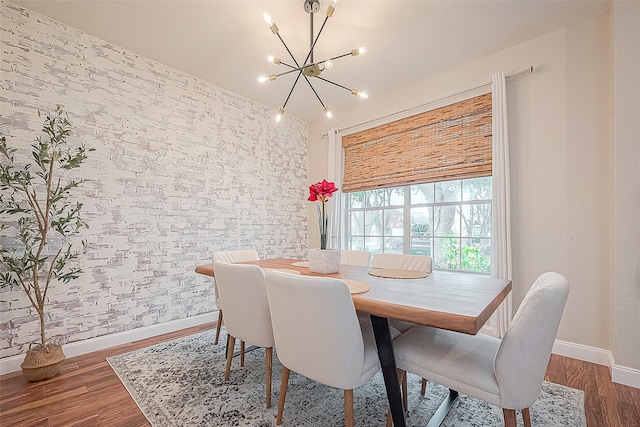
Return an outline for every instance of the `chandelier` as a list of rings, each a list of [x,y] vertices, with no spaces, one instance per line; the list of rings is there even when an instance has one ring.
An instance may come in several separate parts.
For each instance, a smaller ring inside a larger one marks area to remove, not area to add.
[[[304,10],[310,14],[310,45],[309,50],[305,59],[302,63],[298,62],[281,36],[278,28],[269,15],[265,12],[263,16],[273,34],[277,36],[284,46],[293,62],[293,65],[285,62],[279,58],[268,56],[267,60],[274,64],[285,66],[288,70],[277,74],[263,75],[258,78],[259,82],[263,83],[272,81],[281,76],[297,73],[297,75],[286,99],[276,116],[275,121],[279,122],[282,118],[284,114],[286,106],[300,78],[304,78],[320,103],[327,118],[331,118],[332,114],[329,108],[322,100],[315,89],[310,78],[314,78],[331,84],[344,89],[348,91],[352,94],[361,98],[368,98],[367,93],[356,89],[352,89],[322,77],[323,72],[332,68],[334,60],[348,56],[356,56],[364,52],[364,48],[357,48],[341,55],[318,61],[314,61],[314,48],[328,20],[334,13],[337,0],[334,0],[332,5],[328,6],[325,18],[318,33],[314,39],[314,15],[319,11],[320,7],[319,0],[304,0]]]

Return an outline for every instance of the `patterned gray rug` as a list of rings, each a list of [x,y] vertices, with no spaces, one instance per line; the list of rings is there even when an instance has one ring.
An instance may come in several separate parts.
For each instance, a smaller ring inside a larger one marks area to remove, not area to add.
[[[247,353],[244,368],[240,368],[238,358],[234,359],[230,381],[223,381],[225,364],[224,351],[226,335],[221,336],[220,344],[213,346],[214,332],[208,331],[106,359],[151,424],[156,427],[173,426],[275,426],[281,369],[274,350],[272,409],[264,409],[264,349],[257,349]],[[342,391],[324,386],[292,372],[285,405],[283,426],[301,426],[320,427],[344,425]],[[582,391],[544,382],[539,400],[531,407],[532,424],[537,427],[568,426],[582,427],[586,425],[584,413],[584,396]],[[382,377],[379,372],[370,382],[354,391],[355,422],[357,426],[382,426],[385,422],[387,403]],[[502,426],[502,410],[462,394],[441,426]],[[409,374],[409,411],[407,415],[407,426],[424,426],[448,392],[443,386],[430,382],[425,397],[420,395],[420,378]]]

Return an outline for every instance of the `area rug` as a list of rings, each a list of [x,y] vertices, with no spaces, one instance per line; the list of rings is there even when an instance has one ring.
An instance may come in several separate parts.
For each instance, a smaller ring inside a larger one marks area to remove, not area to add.
[[[273,364],[272,408],[265,410],[264,361],[264,349],[256,349],[246,354],[244,368],[239,367],[239,358],[235,357],[229,382],[223,380],[225,365],[224,351],[226,336],[224,330],[218,345],[214,345],[214,331],[207,331],[132,352],[108,358],[109,363],[144,414],[153,426],[251,426],[266,427],[275,426],[281,369],[275,350]],[[291,371],[282,426],[311,427],[344,426],[343,391],[321,385]],[[567,426],[586,427],[584,412],[584,395],[582,391],[551,383],[544,382],[540,397],[531,408],[532,424],[538,427]],[[370,382],[354,390],[354,404],[355,422],[357,426],[384,426],[388,406],[382,376],[379,372]],[[501,409],[461,394],[442,425],[446,427],[503,426]],[[424,426],[449,391],[443,386],[430,381],[425,396],[420,395],[420,378],[409,374],[409,411],[406,418],[408,426]]]

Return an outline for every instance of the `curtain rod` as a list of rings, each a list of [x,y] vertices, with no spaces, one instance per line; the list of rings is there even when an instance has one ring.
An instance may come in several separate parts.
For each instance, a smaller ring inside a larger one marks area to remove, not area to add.
[[[465,93],[470,92],[488,85],[492,84],[492,82],[486,82],[478,85],[434,100],[387,115],[374,119],[370,120],[341,129],[339,129],[339,132],[343,132],[358,127],[385,119],[413,110],[421,108],[440,101],[460,95]],[[533,73],[535,67],[531,66],[520,71],[511,73],[505,76],[505,80],[523,75],[528,75]],[[321,139],[328,136],[328,131],[320,135]]]

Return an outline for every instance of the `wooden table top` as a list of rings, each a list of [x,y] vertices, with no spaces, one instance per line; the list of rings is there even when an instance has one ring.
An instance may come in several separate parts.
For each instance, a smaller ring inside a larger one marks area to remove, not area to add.
[[[433,272],[427,278],[413,279],[396,279],[376,277],[368,274],[369,267],[341,265],[338,273],[328,275],[313,273],[306,267],[296,267],[291,264],[300,260],[286,259],[267,259],[245,263],[258,265],[264,268],[278,268],[296,270],[305,275],[331,277],[363,281],[369,283],[370,291],[352,296],[356,310],[384,317],[471,334],[476,334],[510,292],[512,287],[511,281],[494,279],[478,275],[449,272]],[[213,264],[205,264],[196,266],[195,272],[214,277]]]

